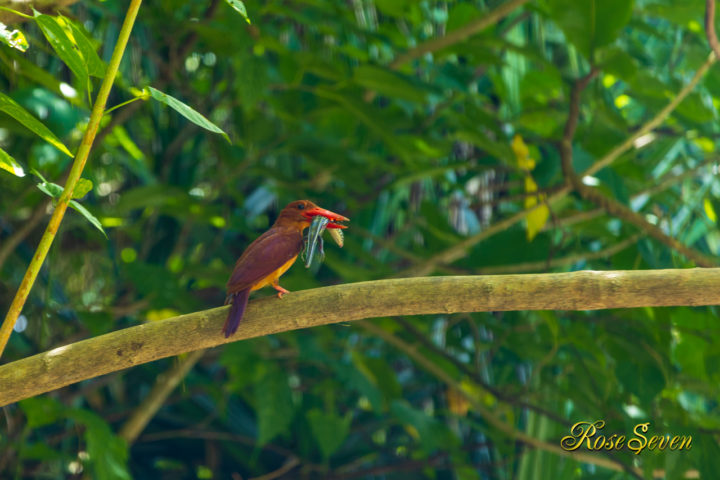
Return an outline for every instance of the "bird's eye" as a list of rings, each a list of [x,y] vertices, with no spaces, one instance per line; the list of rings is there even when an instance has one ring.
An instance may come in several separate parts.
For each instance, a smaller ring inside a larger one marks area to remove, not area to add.
[[[298,203],[297,207],[300,211],[301,210],[305,208],[305,205],[303,204],[299,204]]]

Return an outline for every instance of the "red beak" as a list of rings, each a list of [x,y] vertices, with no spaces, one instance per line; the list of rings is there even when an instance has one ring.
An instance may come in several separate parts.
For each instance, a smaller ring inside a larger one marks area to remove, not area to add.
[[[315,216],[320,215],[326,218],[332,222],[327,224],[326,228],[330,228],[343,229],[348,226],[335,223],[333,221],[349,221],[349,219],[343,216],[328,210],[318,207],[314,207],[303,212],[303,216],[309,219]]]

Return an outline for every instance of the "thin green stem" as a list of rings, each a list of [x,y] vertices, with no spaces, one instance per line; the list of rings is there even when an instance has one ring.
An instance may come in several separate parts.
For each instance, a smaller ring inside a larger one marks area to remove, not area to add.
[[[41,240],[21,283],[0,329],[0,357],[3,352],[36,278],[45,259],[69,204],[72,199],[72,193],[81,175],[87,160],[101,120],[109,94],[115,78],[142,0],[131,0],[128,10],[104,78],[91,113],[88,125],[76,155],[63,192],[57,202],[55,209]]]
[[[104,112],[104,115],[106,115],[117,109],[132,103],[139,100],[143,100],[147,97],[139,96],[138,97],[134,97],[134,98],[114,106],[108,109]]]
[[[0,6],[0,10],[2,11],[6,11],[19,16],[26,19],[33,19],[34,17],[30,15],[25,14],[21,12],[8,7]]]

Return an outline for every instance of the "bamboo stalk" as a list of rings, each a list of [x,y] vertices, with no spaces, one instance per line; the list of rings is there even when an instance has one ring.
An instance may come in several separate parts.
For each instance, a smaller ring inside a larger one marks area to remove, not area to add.
[[[1,357],[16,322],[20,314],[59,228],[72,196],[75,186],[80,178],[88,157],[104,112],[105,106],[116,75],[142,0],[132,0],[129,6],[104,78],[92,109],[87,128],[81,141],[62,194],[58,200],[50,220],[23,278],[0,329],[0,357]]]

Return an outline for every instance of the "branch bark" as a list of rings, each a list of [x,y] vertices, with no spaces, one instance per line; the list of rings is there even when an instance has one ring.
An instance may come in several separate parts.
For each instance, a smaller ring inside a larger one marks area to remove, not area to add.
[[[709,44],[716,57],[720,58],[720,45],[717,38],[715,26],[715,0],[706,0],[705,28],[706,32],[706,36]]]
[[[646,271],[584,271],[568,273],[490,276],[458,276],[410,278],[354,283],[301,291],[285,296],[281,301],[273,296],[251,302],[237,333],[227,340],[220,333],[228,307],[221,307],[128,328],[68,345],[0,366],[0,406],[94,377],[163,358],[239,340],[321,325],[385,316],[487,311],[532,310],[582,310],[655,306],[692,306],[720,304],[720,268]]]

